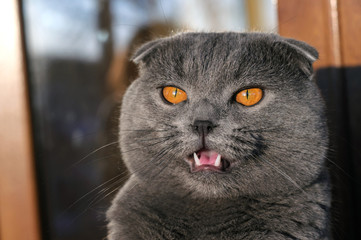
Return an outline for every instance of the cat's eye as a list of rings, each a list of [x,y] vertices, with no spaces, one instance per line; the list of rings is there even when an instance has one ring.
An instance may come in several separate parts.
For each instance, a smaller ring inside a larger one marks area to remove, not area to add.
[[[236,100],[239,104],[240,103],[245,106],[252,106],[256,104],[261,100],[263,96],[263,92],[262,89],[258,88],[249,88],[251,89],[246,89],[239,92],[236,96]]]
[[[176,87],[171,86],[167,86],[163,88],[162,92],[164,99],[170,103],[175,104],[177,104],[187,100],[187,96],[186,92]]]

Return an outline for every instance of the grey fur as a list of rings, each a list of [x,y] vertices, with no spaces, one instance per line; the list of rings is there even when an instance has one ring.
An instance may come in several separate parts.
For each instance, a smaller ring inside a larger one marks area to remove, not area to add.
[[[324,165],[328,139],[322,100],[312,77],[312,62],[318,58],[317,51],[305,43],[273,34],[228,32],[224,33],[185,33],[144,44],[135,54],[133,60],[140,65],[140,76],[128,89],[123,100],[120,122],[120,145],[123,158],[132,175],[124,187],[120,190],[107,213],[110,240],[143,239],[329,239],[329,220],[330,194],[327,170]],[[202,142],[192,130],[191,126],[195,120],[210,120],[217,126],[206,138],[207,148],[215,150],[231,163],[231,171],[227,173],[201,172],[191,173],[186,158],[202,147]],[[260,103],[251,107],[246,107],[234,101],[234,96],[238,91],[250,87],[261,87],[264,91],[264,97]],[[161,88],[169,85],[177,86],[188,93],[188,101],[175,105],[167,104],[161,96]]]

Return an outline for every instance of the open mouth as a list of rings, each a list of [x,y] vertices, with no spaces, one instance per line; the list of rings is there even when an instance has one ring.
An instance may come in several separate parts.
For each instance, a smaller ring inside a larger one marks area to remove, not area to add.
[[[230,162],[222,157],[220,154],[214,151],[205,149],[202,149],[196,152],[191,156],[189,158],[191,165],[191,172],[195,172],[206,171],[224,173],[230,168]]]

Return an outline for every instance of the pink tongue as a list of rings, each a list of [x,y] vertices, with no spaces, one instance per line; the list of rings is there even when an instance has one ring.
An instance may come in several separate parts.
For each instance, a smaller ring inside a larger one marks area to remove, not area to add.
[[[218,153],[213,151],[201,151],[200,153],[199,151],[200,157],[199,156],[200,164],[205,165],[214,165],[215,162],[218,155]]]

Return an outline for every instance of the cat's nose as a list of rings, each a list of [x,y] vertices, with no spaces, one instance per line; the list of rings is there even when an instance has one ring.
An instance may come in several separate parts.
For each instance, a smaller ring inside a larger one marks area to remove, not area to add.
[[[201,136],[205,136],[213,130],[216,126],[211,121],[205,120],[195,120],[195,121],[192,126],[193,130],[199,134]]]

